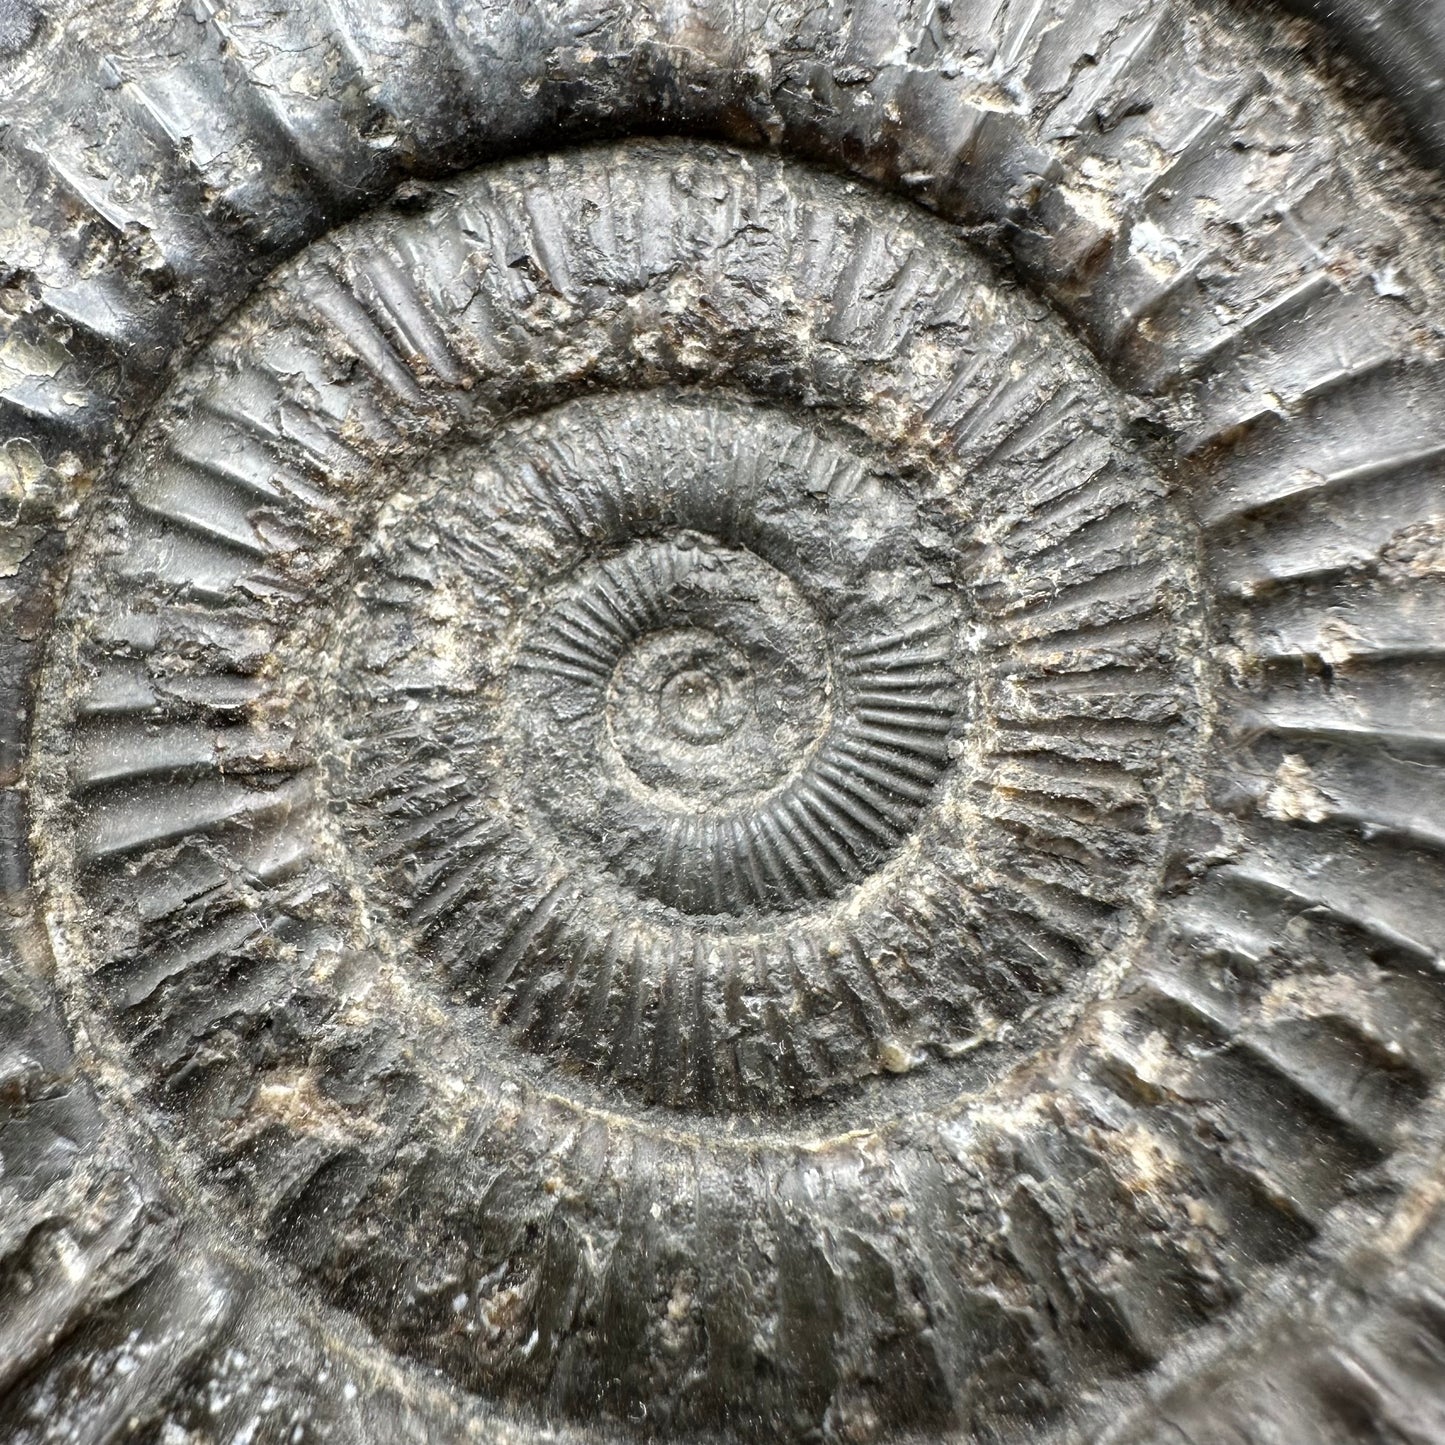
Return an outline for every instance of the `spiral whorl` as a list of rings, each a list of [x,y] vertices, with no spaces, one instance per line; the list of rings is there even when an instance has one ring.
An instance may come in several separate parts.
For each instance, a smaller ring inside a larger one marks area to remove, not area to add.
[[[1409,630],[1380,598],[1435,576],[1430,519],[1400,524],[1435,453],[1397,441],[1385,471],[1336,466],[1294,427],[1358,436],[1340,398],[1377,364],[1321,281],[1287,285],[1208,207],[1187,254],[1154,222],[1115,232],[1113,167],[1141,177],[1134,206],[1176,221],[1216,182],[1170,166],[1290,165],[1233,118],[1238,143],[1220,151],[1222,62],[1201,70],[1199,109],[1130,151],[1150,108],[1062,111],[1023,144],[1013,95],[972,50],[878,98],[868,65],[779,81],[792,158],[686,140],[635,140],[498,163],[410,188],[298,250],[191,354],[81,518],[39,690],[29,779],[56,984],[167,1177],[296,1318],[413,1390],[675,1438],[851,1442],[956,1431],[999,1441],[1123,1389],[1293,1261],[1381,1182],[1429,1088],[1439,1001],[1404,897],[1428,904],[1416,767],[1431,738],[1408,728],[1363,772],[1382,713],[1368,668]],[[1068,35],[1030,8],[995,48],[1005,70],[1036,45],[1040,94],[1128,70],[1111,36],[1065,63]],[[1237,377],[1227,316],[1284,355],[1301,316],[1330,336],[1308,395]],[[1376,547],[1374,607],[1308,630],[1348,548]],[[972,231],[802,159],[825,123],[837,159],[981,227]],[[1363,818],[1377,864],[1355,875],[1329,838]],[[957,91],[979,102],[956,136],[928,129]],[[1051,152],[1098,142],[1066,186]],[[1388,509],[1358,502],[1362,485],[1393,487]]]

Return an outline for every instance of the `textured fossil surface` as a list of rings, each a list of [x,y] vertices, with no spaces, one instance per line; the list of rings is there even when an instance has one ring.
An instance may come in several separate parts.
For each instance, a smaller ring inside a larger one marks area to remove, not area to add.
[[[770,1440],[1426,1441],[1445,1437],[1441,1075],[1445,1068],[1445,461],[1440,193],[1378,101],[1310,26],[1218,3],[1033,3],[205,4],[0,10],[0,925],[0,1437],[22,1441]]]

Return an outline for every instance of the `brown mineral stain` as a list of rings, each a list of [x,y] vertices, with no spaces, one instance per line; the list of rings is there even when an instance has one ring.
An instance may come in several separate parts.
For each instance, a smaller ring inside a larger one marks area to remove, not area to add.
[[[374,1132],[376,1127],[371,1121],[357,1118],[321,1092],[314,1077],[306,1073],[286,1072],[274,1075],[257,1089],[252,1098],[248,1119],[252,1131],[258,1131],[270,1124],[277,1124],[294,1133],[316,1135],[351,1136],[359,1131]]]
[[[1397,531],[1381,552],[1382,570],[1398,578],[1425,578],[1445,576],[1445,517],[1432,517]]]
[[[1276,771],[1273,783],[1264,797],[1262,807],[1267,816],[1283,821],[1321,822],[1331,814],[1330,800],[1314,783],[1310,768],[1300,756],[1291,754],[1285,757]]]

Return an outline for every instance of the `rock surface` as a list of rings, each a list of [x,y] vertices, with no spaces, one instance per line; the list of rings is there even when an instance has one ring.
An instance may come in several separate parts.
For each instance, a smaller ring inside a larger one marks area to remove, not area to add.
[[[1445,444],[1440,206],[1429,91],[1407,94],[1421,148],[1312,25],[1232,5],[1135,0],[609,3],[0,5],[0,1394],[6,1441],[512,1441],[1425,1441],[1445,1436],[1445,1118]]]

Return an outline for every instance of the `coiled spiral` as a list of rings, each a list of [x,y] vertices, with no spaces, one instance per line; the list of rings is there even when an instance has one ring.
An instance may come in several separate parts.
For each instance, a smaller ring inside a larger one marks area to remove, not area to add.
[[[190,318],[174,376],[145,378],[141,341],[110,369],[33,371],[50,426],[100,392],[142,423],[111,473],[78,441],[65,475],[91,483],[54,589],[24,774],[50,973],[138,1167],[92,1163],[60,1248],[67,1290],[125,1291],[170,1198],[187,1231],[160,1285],[136,1290],[191,1348],[156,1438],[210,1432],[222,1392],[206,1351],[243,1335],[266,1363],[224,1368],[314,1404],[324,1361],[366,1391],[356,1437],[494,1430],[499,1404],[539,1432],[840,1442],[945,1435],[1018,1440],[1086,1426],[1188,1371],[1214,1330],[1308,1297],[1326,1262],[1427,1192],[1439,1027],[1430,620],[1439,569],[1435,280],[1378,174],[1331,139],[1340,101],[1239,62],[1250,36],[1167,5],[856,7],[830,29],[816,7],[770,7],[753,29],[705,4],[538,16],[510,51],[499,15],[443,6],[454,70],[418,61],[436,18],[391,17],[372,38],[389,63],[345,103],[415,108],[410,130],[367,119],[364,160],[324,139],[338,53],[285,38],[286,69],[240,91],[253,124],[313,104],[266,163],[178,82],[160,102],[118,61],[107,92],[207,171],[195,206],[236,221],[267,278],[165,272],[166,306]],[[186,254],[175,230],[122,227],[53,298],[74,337],[119,313],[95,276],[160,287],[154,254]],[[67,160],[52,188],[72,216],[90,172]],[[216,64],[246,67],[251,31],[231,27]],[[564,127],[606,142],[558,149]]]

